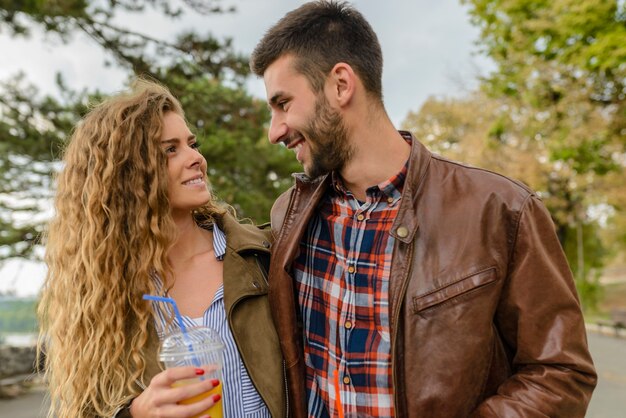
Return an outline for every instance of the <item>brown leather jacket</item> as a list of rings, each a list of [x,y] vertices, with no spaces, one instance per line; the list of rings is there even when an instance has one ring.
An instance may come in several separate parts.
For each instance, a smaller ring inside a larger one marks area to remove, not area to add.
[[[549,214],[537,196],[525,186],[498,174],[448,161],[432,154],[413,137],[409,166],[400,208],[391,233],[396,239],[390,278],[390,319],[396,415],[404,417],[583,417],[597,379],[588,349],[582,314],[571,274]],[[270,268],[270,303],[287,368],[290,408],[294,417],[306,416],[306,398],[303,375],[302,335],[295,302],[291,265],[298,252],[298,244],[317,205],[329,185],[329,176],[312,181],[296,175],[296,184],[279,198],[272,209],[272,221],[275,240]]]

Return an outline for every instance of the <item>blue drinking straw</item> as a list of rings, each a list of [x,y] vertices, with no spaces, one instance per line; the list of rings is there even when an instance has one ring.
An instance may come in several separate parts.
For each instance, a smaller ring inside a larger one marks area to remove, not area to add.
[[[200,362],[195,355],[193,348],[191,339],[189,337],[181,315],[178,309],[176,302],[171,298],[150,295],[148,294],[144,294],[143,297],[144,300],[152,300],[152,301],[168,303],[172,305],[175,315],[184,338],[187,344],[188,349],[192,356],[192,360],[194,364],[194,366],[199,367],[201,366]]]

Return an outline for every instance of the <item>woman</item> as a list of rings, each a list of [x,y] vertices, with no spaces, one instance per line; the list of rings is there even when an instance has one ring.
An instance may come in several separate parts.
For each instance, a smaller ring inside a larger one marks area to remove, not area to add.
[[[269,233],[253,226],[239,224],[230,213],[216,205],[208,187],[206,175],[207,162],[198,151],[198,143],[185,122],[181,105],[164,86],[138,79],[130,92],[109,99],[92,109],[76,127],[65,152],[55,200],[56,215],[50,223],[46,246],[48,272],[39,309],[41,325],[40,345],[45,349],[45,361],[51,399],[50,416],[69,417],[153,417],[193,417],[219,400],[212,397],[188,406],[177,403],[211,389],[216,382],[207,379],[194,385],[172,388],[173,382],[205,373],[202,369],[183,367],[163,371],[157,360],[159,342],[172,318],[169,309],[142,301],[142,294],[164,294],[175,299],[186,321],[215,327],[226,344],[223,375],[223,404],[225,417],[254,417],[285,416],[286,405],[280,349],[268,307],[265,265],[269,256]]]

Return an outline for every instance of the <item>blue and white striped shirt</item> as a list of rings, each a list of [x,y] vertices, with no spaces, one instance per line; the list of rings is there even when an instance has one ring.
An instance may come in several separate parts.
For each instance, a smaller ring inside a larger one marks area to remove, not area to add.
[[[225,418],[270,418],[271,415],[263,400],[253,385],[241,358],[227,320],[223,296],[223,284],[217,290],[210,305],[201,318],[191,318],[183,315],[183,322],[189,327],[200,325],[208,327],[217,331],[225,345],[222,374],[223,392],[223,410]],[[213,235],[213,242],[215,255],[218,260],[223,260],[226,250],[226,235],[214,224]],[[167,333],[167,319],[159,309],[155,309],[158,335],[161,340]],[[156,282],[158,290],[162,289],[162,282],[157,277]]]

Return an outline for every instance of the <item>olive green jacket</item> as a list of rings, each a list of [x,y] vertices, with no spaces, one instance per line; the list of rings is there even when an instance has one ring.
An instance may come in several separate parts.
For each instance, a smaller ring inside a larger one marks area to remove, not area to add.
[[[252,381],[268,408],[273,417],[286,417],[286,391],[282,356],[276,332],[273,325],[268,299],[267,267],[269,264],[271,232],[252,225],[240,224],[232,215],[225,215],[216,222],[225,233],[227,238],[227,247],[223,262],[224,292],[224,303],[230,327],[242,359]],[[157,359],[159,340],[155,330],[151,328],[148,346],[144,353],[147,363],[143,378],[135,383],[143,389],[148,386],[152,378],[163,369]],[[128,408],[121,409],[115,417],[130,417]]]

